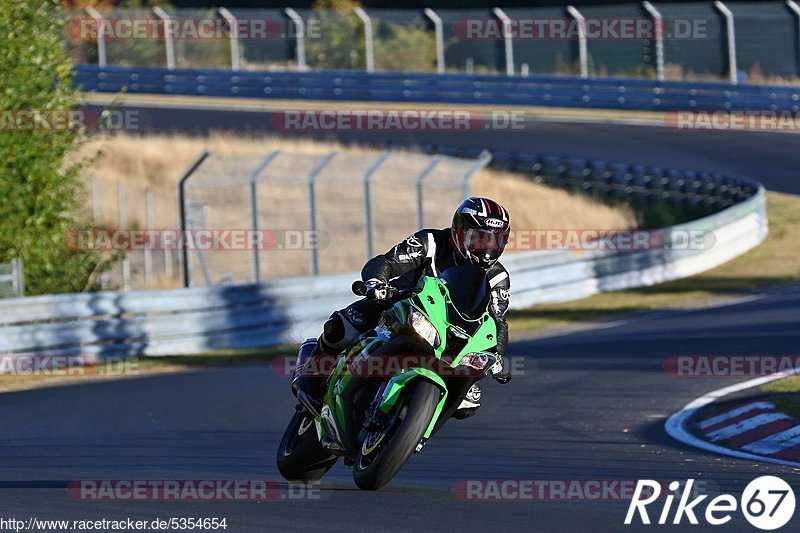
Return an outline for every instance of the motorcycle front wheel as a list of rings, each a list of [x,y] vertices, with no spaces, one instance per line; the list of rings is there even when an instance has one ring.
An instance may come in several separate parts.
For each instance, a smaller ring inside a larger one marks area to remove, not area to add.
[[[393,479],[413,454],[432,418],[440,398],[440,389],[428,380],[420,379],[413,388],[413,392],[407,395],[403,404],[397,407],[396,418],[384,432],[374,432],[366,435],[357,454],[353,470],[354,480],[358,487],[365,490],[378,490]]]
[[[338,457],[322,446],[318,439],[313,419],[304,409],[298,409],[287,426],[277,451],[277,467],[283,477],[290,482],[308,483],[318,481],[337,461]]]

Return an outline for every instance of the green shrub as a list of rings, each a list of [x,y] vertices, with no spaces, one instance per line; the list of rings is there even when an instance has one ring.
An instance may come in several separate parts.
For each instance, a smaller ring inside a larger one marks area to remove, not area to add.
[[[310,67],[322,69],[363,69],[366,63],[365,58],[364,29],[363,24],[353,12],[354,8],[361,4],[351,0],[318,0],[314,5],[314,11],[311,17],[317,21],[317,28],[320,35],[308,35],[306,42],[307,63]]]
[[[29,294],[79,291],[85,289],[90,274],[99,263],[96,254],[70,249],[65,237],[78,220],[80,213],[80,183],[78,178],[83,162],[67,162],[68,155],[82,139],[79,131],[63,127],[15,127],[20,112],[39,112],[50,117],[66,117],[76,102],[72,81],[71,64],[62,41],[63,17],[54,16],[61,11],[57,0],[5,0],[0,15],[0,105],[5,123],[0,130],[0,189],[3,200],[0,204],[0,263],[18,256],[24,260],[26,288]]]
[[[385,38],[380,38],[376,36],[374,41],[375,67],[379,70],[421,72],[432,71],[436,70],[436,59],[435,38],[434,34],[421,25],[387,24],[389,37]]]

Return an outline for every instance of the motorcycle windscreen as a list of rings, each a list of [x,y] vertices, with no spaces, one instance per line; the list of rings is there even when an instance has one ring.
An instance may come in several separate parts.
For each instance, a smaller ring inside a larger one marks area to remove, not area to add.
[[[488,305],[490,293],[488,280],[484,270],[471,264],[452,266],[441,273],[440,277],[447,285],[451,300],[458,312],[466,318],[474,320],[480,317],[485,311]]]

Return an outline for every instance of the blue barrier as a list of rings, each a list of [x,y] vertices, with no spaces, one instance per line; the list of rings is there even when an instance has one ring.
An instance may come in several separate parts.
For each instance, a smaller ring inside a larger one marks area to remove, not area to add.
[[[748,85],[734,85],[706,82],[659,81],[650,79],[616,78],[581,78],[550,75],[515,77],[491,75],[400,73],[368,73],[356,71],[270,72],[249,72],[222,70],[167,69],[138,67],[99,67],[95,65],[74,66],[76,83],[86,91],[189,95],[274,99],[301,99],[397,102],[435,102],[510,105],[526,105],[659,111],[682,110],[759,110],[800,111],[800,87]]]

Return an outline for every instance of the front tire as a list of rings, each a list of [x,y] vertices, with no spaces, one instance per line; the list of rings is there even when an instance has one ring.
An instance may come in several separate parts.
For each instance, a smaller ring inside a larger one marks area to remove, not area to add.
[[[321,479],[339,458],[323,447],[319,441],[313,420],[309,414],[303,409],[298,409],[292,418],[284,433],[277,452],[277,467],[283,477],[290,482],[310,483]]]
[[[409,403],[401,408],[405,412],[394,432],[386,437],[388,441],[382,446],[371,447],[367,441],[369,434],[365,439],[358,452],[353,470],[354,480],[358,487],[364,490],[377,490],[389,482],[402,468],[414,452],[433,416],[440,397],[440,388],[426,380],[419,380]]]

